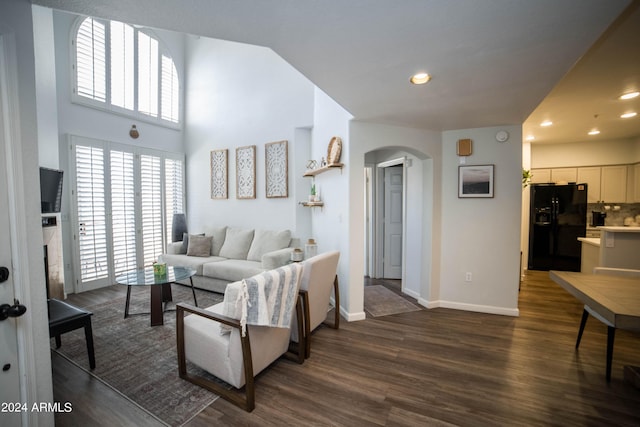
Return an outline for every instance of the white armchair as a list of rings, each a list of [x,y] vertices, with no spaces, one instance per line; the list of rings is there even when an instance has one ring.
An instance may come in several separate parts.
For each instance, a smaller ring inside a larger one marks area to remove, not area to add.
[[[228,290],[225,294],[225,302],[203,309],[182,303],[177,305],[177,347],[179,376],[184,379],[209,390],[242,408],[250,412],[255,408],[255,396],[254,377],[281,356],[287,353],[291,334],[289,326],[293,324],[293,306],[295,305],[298,320],[302,318],[301,298],[298,293],[302,268],[294,264],[263,273],[241,282],[228,285]],[[187,372],[187,360],[234,387],[230,388],[206,378]],[[246,316],[242,316],[242,309],[237,316],[229,316],[229,305],[236,305],[236,295],[244,295],[253,303],[249,307],[246,299],[239,304],[244,306]],[[252,316],[252,311],[262,305],[256,302],[262,295],[266,296],[265,303],[276,310],[268,312],[268,316]],[[237,284],[243,285],[241,293],[234,293],[228,291]],[[289,358],[293,358],[299,363],[303,363],[304,359],[302,353],[295,357],[289,354]],[[296,322],[298,334],[303,334],[303,322]],[[277,328],[273,320],[279,313],[281,324]],[[268,318],[269,325],[262,320],[252,321],[258,317],[262,319]],[[232,301],[227,300],[228,294],[232,296]],[[289,281],[285,286],[282,281]],[[185,317],[185,313],[191,314]],[[241,390],[244,386],[244,394]]]
[[[321,324],[325,322],[330,305],[330,300],[332,289],[334,293],[335,307],[333,324],[326,324],[335,329],[339,329],[340,315],[340,309],[339,288],[337,274],[337,268],[340,254],[337,250],[320,254],[303,261],[302,265],[303,269],[300,287],[300,294],[303,300],[304,324],[304,333],[303,340],[298,339],[301,335],[293,328],[291,334],[291,341],[298,343],[298,353],[304,353],[306,359],[310,356],[310,334]]]

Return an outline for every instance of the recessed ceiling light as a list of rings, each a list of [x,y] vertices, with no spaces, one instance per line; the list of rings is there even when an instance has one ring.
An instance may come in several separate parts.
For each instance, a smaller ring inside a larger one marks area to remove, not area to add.
[[[620,100],[626,100],[635,98],[639,96],[640,94],[640,92],[636,91],[632,92],[629,92],[624,94],[619,97]]]
[[[530,135],[526,137],[526,140],[529,141],[535,140],[535,137],[532,135]]]
[[[431,77],[428,73],[422,72],[414,75],[410,78],[410,82],[417,85],[420,85],[428,83],[431,79]]]
[[[624,118],[631,118],[636,116],[638,114],[635,112],[631,112],[623,114],[619,117]]]
[[[552,125],[553,123],[553,122],[549,120],[547,120],[543,121],[540,125],[540,126],[547,127]]]
[[[600,134],[600,131],[596,129],[594,129],[590,131],[589,130],[588,135],[596,135]]]

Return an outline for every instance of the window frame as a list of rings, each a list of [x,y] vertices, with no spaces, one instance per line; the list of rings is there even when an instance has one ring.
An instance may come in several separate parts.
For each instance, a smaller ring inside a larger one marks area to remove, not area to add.
[[[186,214],[186,159],[183,153],[171,152],[74,135],[69,135],[69,149],[70,215],[73,239],[73,253],[74,291],[79,292],[96,289],[113,284],[118,273],[116,269],[116,253],[114,243],[114,202],[112,168],[113,152],[132,154],[134,200],[133,201],[134,210],[133,214],[135,226],[135,246],[136,268],[148,266],[150,260],[145,260],[143,212],[143,182],[141,167],[141,157],[146,156],[159,159],[160,188],[158,192],[161,214],[161,221],[157,228],[161,231],[160,243],[163,248],[156,248],[166,253],[166,248],[171,242],[170,230],[173,213],[168,211],[166,204],[166,187],[167,181],[165,165],[167,160],[178,162],[181,168],[180,179],[174,182],[181,188],[180,201],[182,212]],[[102,166],[104,184],[103,197],[97,204],[104,203],[104,233],[106,256],[106,273],[94,278],[83,279],[81,259],[82,259],[80,219],[78,207],[78,172],[76,160],[78,146],[102,150]],[[154,256],[160,255],[156,250]]]
[[[79,16],[72,25],[70,37],[70,76],[71,102],[73,103],[144,122],[153,124],[172,129],[181,130],[183,126],[183,85],[181,75],[168,47],[157,34],[148,28],[140,28],[125,22],[123,24],[132,26],[134,31],[134,74],[133,79],[134,95],[134,109],[131,110],[111,104],[111,20],[88,16]],[[105,102],[99,101],[78,94],[77,45],[78,32],[83,22],[89,18],[93,19],[105,26]],[[158,42],[158,68],[157,72],[158,80],[157,101],[158,109],[156,117],[139,111],[138,106],[138,35],[139,31]],[[167,116],[162,110],[163,88],[163,71],[162,67],[163,57],[169,58],[175,71],[178,89],[177,122],[162,118]]]

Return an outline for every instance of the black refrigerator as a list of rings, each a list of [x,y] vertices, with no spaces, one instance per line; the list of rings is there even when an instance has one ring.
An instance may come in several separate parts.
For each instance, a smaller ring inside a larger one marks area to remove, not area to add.
[[[584,237],[586,233],[587,215],[587,184],[571,184],[565,185],[543,184],[531,184],[528,270],[543,270],[580,271],[581,263],[581,243],[577,237]]]

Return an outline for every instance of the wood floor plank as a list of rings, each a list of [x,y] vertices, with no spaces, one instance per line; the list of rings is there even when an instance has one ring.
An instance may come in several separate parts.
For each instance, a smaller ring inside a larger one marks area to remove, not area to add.
[[[327,426],[504,426],[583,426],[640,425],[640,391],[624,381],[623,366],[630,364],[640,365],[640,335],[625,331],[617,331],[611,383],[605,382],[606,327],[593,318],[588,321],[579,351],[574,348],[583,305],[549,279],[547,272],[529,272],[522,284],[519,296],[519,318],[439,308],[368,319],[357,322],[342,322],[339,331],[322,326],[312,335],[312,356],[302,365],[279,359],[256,379],[256,409],[249,414],[220,398],[188,423],[188,427],[215,426],[271,426],[294,425]],[[399,294],[401,287],[398,281],[378,281],[367,279],[368,284],[383,284]]]

